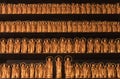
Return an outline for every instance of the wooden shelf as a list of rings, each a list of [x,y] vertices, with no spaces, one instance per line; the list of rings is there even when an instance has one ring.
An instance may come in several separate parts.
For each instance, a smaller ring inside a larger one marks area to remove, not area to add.
[[[7,3],[64,3],[62,2],[67,3],[115,3],[120,1],[118,0],[28,0],[30,1],[26,0],[0,0],[1,3],[4,3],[2,2]]]
[[[0,38],[7,38],[5,39],[10,38],[25,38],[23,37],[28,38],[58,38],[58,39],[62,37],[69,38],[81,37],[90,38],[106,38],[110,39],[111,38],[115,39],[116,38],[120,38],[120,33],[116,32],[112,33],[113,32],[100,32],[102,33],[98,32],[88,32],[82,33],[84,32],[76,33],[77,32],[71,33],[73,32],[69,33],[65,33],[67,32],[61,33],[56,32],[58,33],[50,33],[44,32],[46,33],[0,33]]]
[[[41,61],[45,61],[47,57],[52,56],[54,58],[57,56],[61,56],[63,59],[63,61],[66,56],[71,56],[74,63],[75,62],[106,62],[104,63],[108,62],[112,62],[117,63],[115,62],[120,62],[120,54],[118,53],[103,53],[105,54],[101,53],[95,54],[96,53],[92,53],[90,54],[0,54],[0,62],[3,63],[1,62],[13,61],[13,60],[18,62],[29,61],[29,62],[32,61],[37,62]]]
[[[32,21],[41,21],[39,20],[46,21],[94,21],[92,20],[99,21],[120,21],[120,15],[118,14],[80,14],[82,15],[78,14],[49,14],[51,15],[47,14],[0,14],[0,21],[14,21],[18,20],[25,21],[27,20]]]

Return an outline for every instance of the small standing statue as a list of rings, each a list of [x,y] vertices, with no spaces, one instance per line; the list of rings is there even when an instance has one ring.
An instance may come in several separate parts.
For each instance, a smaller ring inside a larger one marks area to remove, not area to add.
[[[62,32],[62,23],[60,22],[56,22],[58,23],[55,23],[54,29],[56,27],[57,28],[57,32]],[[54,32],[54,31],[53,30],[53,32]]]
[[[0,42],[0,49],[1,47],[0,51],[3,55],[4,54],[6,50],[6,39],[1,39]]]
[[[3,64],[1,69],[2,73],[2,77],[0,78],[6,78],[7,76],[7,65],[5,64]]]
[[[106,74],[102,72],[104,71],[103,63],[98,63],[97,66],[98,74],[98,78],[104,78],[104,74]]]
[[[51,53],[57,53],[58,49],[58,40],[55,38],[54,37],[51,41],[51,50],[50,48]]]
[[[0,22],[0,32],[5,32],[6,31],[5,28],[4,22]]]
[[[66,32],[72,32],[72,26],[71,21],[68,21],[67,24],[67,29],[68,31]],[[80,30],[79,28],[78,30]]]
[[[79,49],[80,53],[85,53],[86,49],[86,39],[85,38],[81,38],[79,41],[80,47]]]
[[[10,65],[7,65],[6,69],[7,68],[6,78],[10,78],[11,69]]]
[[[80,70],[78,62],[77,64],[76,62],[74,66],[75,68],[75,78],[79,78],[80,76]]]
[[[6,53],[10,53],[9,54],[13,53],[13,46],[14,42],[13,44],[14,40],[11,38],[7,40],[6,49]]]
[[[90,78],[91,76],[90,65],[87,63],[83,63],[83,78]]]
[[[45,22],[43,22],[42,25],[42,32],[48,32],[48,24]]]
[[[62,22],[62,32],[67,32],[67,26],[66,22]]]
[[[101,48],[101,52],[103,53],[107,53],[109,49],[107,39],[104,38],[103,40],[102,38],[101,45],[102,43]]]
[[[92,78],[99,78],[97,77],[98,73],[98,70],[95,64],[93,64],[95,63],[91,64],[91,68]]]
[[[31,25],[30,23],[32,22],[24,22],[26,25],[26,32],[31,32],[31,28],[32,30]]]
[[[118,30],[117,26],[117,22],[112,22],[108,25],[110,25],[112,29],[112,32],[119,32],[116,30]]]
[[[25,54],[26,52],[27,54],[27,39],[25,38],[23,38],[21,42],[21,53]]]
[[[13,23],[13,25],[11,25],[11,32],[15,32],[16,30],[15,26],[16,28],[16,23]]]
[[[120,78],[120,64],[117,64],[116,67],[117,78]]]
[[[87,42],[87,53],[93,53],[94,48],[92,47],[94,47],[93,40],[94,39],[88,39]]]
[[[20,69],[19,64],[12,64],[12,72],[11,70],[12,75],[11,78],[19,78],[20,76]]]
[[[26,78],[26,64],[25,63],[21,63],[21,78]]]
[[[36,31],[36,32],[40,33],[38,32],[42,32],[42,28],[41,21],[39,22],[37,22]]]
[[[44,64],[40,63],[36,65],[37,71],[37,78],[43,78],[43,73],[44,75],[43,69],[44,71],[43,66],[43,65]],[[46,70],[46,69],[45,68],[45,70]],[[36,72],[35,71],[35,73],[36,73]],[[45,78],[45,77],[44,76],[44,78]]]
[[[72,27],[73,31],[71,32],[78,32],[78,27],[77,22],[72,22]]]
[[[116,49],[117,53],[120,53],[120,38],[116,39],[116,43],[115,41],[116,45]]]
[[[73,52],[73,48],[72,39],[68,38],[67,40],[66,38],[66,52],[68,53],[72,53]]]
[[[103,32],[102,27],[103,26],[102,22],[97,22],[96,27],[97,25],[97,32]]]
[[[29,69],[30,71],[29,65],[26,65],[25,72],[25,78],[29,78],[30,77],[30,73],[29,75],[30,72]]]
[[[9,23],[7,22],[4,23],[5,27],[4,25],[5,29],[6,27],[5,32],[11,32],[11,27]],[[14,26],[14,25],[15,24],[11,25]]]
[[[33,63],[32,63],[28,65],[31,67],[30,68],[29,72],[30,74],[30,78],[34,78],[35,72],[35,67]]]
[[[16,32],[21,32],[21,30],[22,26],[20,25],[22,25],[20,21],[18,21],[18,23],[17,21],[15,26],[16,28]]]
[[[20,48],[21,44],[20,39],[15,39],[14,44],[14,51],[13,49],[14,53],[18,53],[16,54],[20,53]]]
[[[26,32],[27,27],[26,26],[25,22],[23,22],[21,26],[21,32]]]
[[[65,78],[71,78],[72,68],[71,60],[73,60],[69,58],[71,57],[66,57],[64,65],[65,67]]]
[[[72,52],[79,53],[81,51],[79,50],[80,48],[80,43],[79,45],[80,41],[79,38],[75,38],[74,41],[74,51]]]
[[[99,38],[97,39],[95,39],[94,42],[94,53],[100,53],[101,49],[101,43]]]
[[[110,39],[109,42],[109,53],[115,53],[116,52],[116,48],[115,41],[112,39]]]
[[[57,56],[59,57],[56,57],[56,78],[62,78],[62,62],[61,57]]]
[[[50,51],[51,44],[50,43],[50,39],[44,39],[43,44],[43,53],[49,53]]]
[[[65,38],[61,38],[59,41],[59,53],[66,53],[66,39]]]
[[[35,40],[34,39],[30,39],[28,42],[28,53],[33,54],[35,49]]]
[[[37,54],[42,53],[42,39],[36,39],[35,42],[36,40],[35,49],[36,47],[36,52]]]
[[[108,78],[116,78],[116,73],[114,64],[110,63],[108,63],[107,66]]]
[[[46,68],[46,78],[53,78],[53,62],[51,57],[48,57],[46,61],[46,66],[45,64]]]

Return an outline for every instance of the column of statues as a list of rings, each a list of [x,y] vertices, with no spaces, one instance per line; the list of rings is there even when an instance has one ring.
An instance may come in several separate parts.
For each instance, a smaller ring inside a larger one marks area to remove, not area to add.
[[[54,38],[50,39],[48,38],[42,39],[38,38],[36,39],[30,38],[32,39],[25,38],[19,39],[21,38],[14,38],[16,39],[11,38],[7,39],[1,38],[0,41],[0,54],[6,54],[4,53],[9,54],[36,54],[47,53],[45,54],[50,53],[120,53],[120,39],[118,38],[113,39],[101,38],[91,38],[87,39],[82,37],[80,38],[77,37],[72,39],[71,38],[67,38],[61,37],[60,39]]]
[[[0,32],[120,32],[120,23],[118,22],[108,22],[104,21],[102,22],[98,21],[98,22],[93,21],[87,22],[89,21],[78,22],[80,21],[59,21],[55,22],[51,21],[37,21],[39,22],[33,21],[17,21],[13,22],[15,21],[11,22],[8,21],[4,22],[0,22]]]

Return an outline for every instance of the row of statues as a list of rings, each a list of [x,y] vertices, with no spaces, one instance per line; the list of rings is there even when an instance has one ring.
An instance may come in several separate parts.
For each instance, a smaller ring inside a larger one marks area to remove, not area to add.
[[[37,53],[35,54],[48,53],[120,53],[120,38],[112,39],[102,38],[104,39],[96,38],[91,38],[87,39],[83,38],[77,38],[77,37],[73,39],[69,38],[63,38],[63,37],[59,39],[55,38],[49,39],[48,38],[44,39],[37,38],[35,39],[19,38],[14,39],[12,38],[7,39],[1,38],[0,41],[0,54],[6,54],[4,53],[11,54],[21,54],[19,53],[24,54],[33,54]]]
[[[119,3],[111,4],[107,3],[109,4],[92,4],[88,3],[76,4],[75,3],[69,4],[61,3],[63,4],[53,4],[49,3],[45,4],[47,3],[43,4],[24,4],[20,3],[22,4],[0,4],[0,14],[120,14],[120,7],[119,9],[120,4]]]
[[[53,66],[53,57],[49,56],[48,58],[47,56],[45,63],[44,62],[36,63],[28,63],[30,64],[23,63],[17,64],[19,63],[8,64],[2,63],[4,64],[0,64],[0,78],[48,78],[52,79],[53,77],[53,69],[54,71]],[[62,78],[62,60],[60,56],[56,56],[55,59],[55,66],[56,70],[55,72],[56,78]]]
[[[65,63],[69,64],[67,65],[69,66],[65,65],[66,66],[65,69],[65,78],[78,78],[76,79],[81,78],[120,78],[120,63],[104,63],[106,64],[100,63],[89,63],[83,62],[85,63],[79,63],[71,64],[70,61]]]
[[[64,60],[64,64],[63,61],[63,60],[61,56],[56,56],[54,61],[53,57],[49,57],[47,58],[45,63],[32,63],[26,64],[28,63],[23,63],[17,64],[19,63],[5,64],[6,63],[0,64],[0,78],[48,78],[52,79],[54,74],[55,76],[55,78],[63,78],[63,75],[65,75],[65,78],[95,78],[120,78],[120,63],[101,63],[103,62],[95,63],[89,63],[85,62],[81,63],[73,63],[72,58],[70,56],[66,56]]]
[[[57,22],[51,21],[14,21],[10,22],[8,21],[2,22],[1,20],[0,25],[0,32],[120,32],[120,22],[115,22],[99,21],[85,21],[79,22],[81,21],[55,21]]]

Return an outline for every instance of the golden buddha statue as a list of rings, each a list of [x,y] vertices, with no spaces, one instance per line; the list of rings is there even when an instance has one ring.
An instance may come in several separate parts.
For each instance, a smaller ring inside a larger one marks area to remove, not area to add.
[[[20,78],[20,68],[19,64],[12,64],[12,70],[11,68],[12,72],[11,70],[12,75],[11,78]]]
[[[34,63],[30,63],[29,66],[29,68],[30,78],[34,78],[35,72],[35,67]]]
[[[67,42],[65,38],[60,38],[59,43],[59,48],[58,52],[61,53],[66,53],[66,42]]]
[[[65,45],[66,48],[65,49],[67,53],[73,53],[73,48],[72,39],[68,38],[66,40],[66,47]]]
[[[94,53],[100,53],[101,51],[101,43],[99,38],[96,38],[94,41]]]
[[[116,65],[116,70],[117,78],[120,78],[120,64],[118,62]]]
[[[94,48],[93,39],[91,39],[91,38],[87,40],[87,53],[93,53]]]
[[[101,53],[108,53],[109,48],[108,45],[107,39],[103,38],[101,41]]]
[[[58,56],[56,58],[56,62],[55,60],[56,64],[56,78],[62,78],[62,58]]]
[[[52,38],[54,39],[51,39],[51,45],[50,52],[53,53],[57,53],[58,49],[58,44],[59,46],[58,41],[56,38]]]
[[[116,52],[116,48],[115,41],[112,39],[110,39],[109,42],[109,53],[115,53]]]
[[[35,42],[36,40],[35,49],[36,47],[36,52],[37,54],[42,53],[42,39],[36,39]]]
[[[0,47],[1,47],[0,51],[3,55],[6,51],[6,39],[3,39],[3,37],[0,41]]]
[[[74,38],[74,44],[73,48],[74,46],[74,51],[72,52],[79,53],[80,53],[80,46],[79,42],[80,44],[80,39],[78,38]]]
[[[7,76],[7,64],[2,64],[2,68],[1,69],[2,73],[1,77],[2,76],[1,78],[6,78]]]
[[[21,63],[20,65],[21,73],[21,78],[26,78],[26,64],[25,63]]]
[[[77,64],[76,62],[74,66],[75,68],[75,78],[79,78],[80,76],[80,70],[78,62]]]
[[[81,38],[79,41],[80,46],[79,49],[80,53],[85,53],[86,51],[86,39],[85,38]]]
[[[35,40],[33,39],[29,39],[28,42],[28,46],[27,44],[28,48],[28,53],[33,54],[34,54],[35,48]]]
[[[64,65],[65,67],[65,78],[71,78],[72,67],[71,60],[73,60],[69,58],[71,57],[67,57],[66,56]]]
[[[92,63],[91,66],[91,73],[92,73],[91,77],[94,78],[98,78],[98,70],[95,63]]]
[[[73,28],[72,32],[78,32],[78,27],[77,22],[72,22],[72,30]]]
[[[14,46],[13,44],[14,48],[13,50],[15,54],[16,52],[16,54],[20,53],[20,50],[21,46],[20,48],[21,44],[20,39],[18,38],[14,40]]]
[[[114,64],[110,63],[108,63],[107,66],[108,78],[116,78],[116,73]]]
[[[27,40],[28,39],[25,38],[21,39],[21,53],[25,54],[26,53],[27,53],[28,46],[27,45]]]
[[[116,39],[115,44],[116,42],[116,49],[117,53],[120,53],[120,38]]]
[[[62,26],[62,32],[67,32],[67,26],[66,22],[61,22]]]
[[[10,37],[7,41],[6,46],[6,53],[10,53],[9,54],[13,53],[13,48],[14,40],[11,38]]]
[[[89,64],[87,63],[83,63],[83,78],[91,78],[91,73],[90,69],[91,69]]]
[[[52,57],[48,57],[46,60],[46,66],[45,64],[46,68],[46,78],[53,78],[53,64]]]
[[[43,44],[43,53],[49,53],[50,51],[51,44],[50,43],[50,39],[44,39]]]

